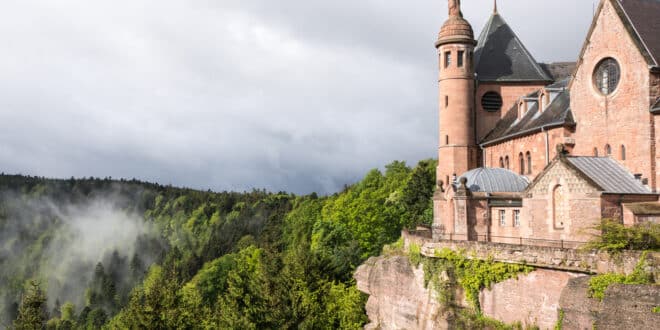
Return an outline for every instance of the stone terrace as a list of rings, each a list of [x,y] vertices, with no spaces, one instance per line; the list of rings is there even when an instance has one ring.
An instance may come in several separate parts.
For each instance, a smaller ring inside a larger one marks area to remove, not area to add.
[[[461,251],[469,257],[479,259],[510,263],[524,264],[536,267],[566,271],[593,274],[607,273],[611,272],[628,274],[632,273],[642,254],[642,251],[623,251],[619,254],[613,255],[606,252],[594,251],[585,251],[577,249],[524,245],[520,245],[496,243],[467,241],[434,241],[425,236],[412,234],[404,231],[402,234],[404,239],[406,250],[411,243],[420,246],[422,255],[433,258],[436,252],[446,248],[456,251]],[[647,258],[650,267],[656,278],[660,275],[658,270],[660,263],[660,252],[649,252]]]

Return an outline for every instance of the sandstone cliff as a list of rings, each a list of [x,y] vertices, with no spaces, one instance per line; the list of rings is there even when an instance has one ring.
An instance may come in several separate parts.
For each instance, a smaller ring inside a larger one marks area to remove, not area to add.
[[[510,324],[516,322],[523,325],[537,326],[541,329],[553,329],[557,322],[560,312],[563,316],[563,329],[591,329],[595,325],[599,329],[654,329],[654,325],[660,324],[660,314],[652,312],[654,307],[660,305],[660,287],[655,285],[629,286],[618,285],[610,287],[603,302],[587,297],[588,276],[569,272],[538,269],[532,272],[492,285],[490,289],[481,290],[478,298],[484,315]],[[455,329],[451,316],[441,302],[435,289],[425,287],[423,267],[414,267],[407,256],[373,257],[357,269],[355,276],[359,290],[369,295],[366,308],[370,321],[365,329]],[[460,289],[454,291],[456,308],[468,307]]]

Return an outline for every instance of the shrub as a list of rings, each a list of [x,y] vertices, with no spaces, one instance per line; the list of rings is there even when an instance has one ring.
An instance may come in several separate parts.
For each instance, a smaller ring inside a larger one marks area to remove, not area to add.
[[[650,223],[644,223],[631,227],[627,227],[617,221],[610,219],[603,219],[600,225],[596,227],[602,234],[594,239],[585,246],[587,248],[603,250],[614,252],[624,250],[652,250],[656,251],[660,250],[660,224]]]

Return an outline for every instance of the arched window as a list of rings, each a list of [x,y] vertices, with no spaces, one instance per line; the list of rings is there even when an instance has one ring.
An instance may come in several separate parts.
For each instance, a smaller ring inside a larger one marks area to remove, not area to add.
[[[531,154],[529,151],[526,153],[527,163],[527,174],[532,174],[532,159]]]
[[[564,222],[568,215],[567,201],[566,196],[564,189],[562,185],[557,185],[553,190],[552,200],[553,218],[553,222],[555,229],[564,229]]]
[[[605,147],[605,152],[606,156],[611,156],[612,152],[611,147],[609,144],[606,144]]]
[[[525,175],[525,162],[522,151],[520,154],[519,152],[519,174],[523,175],[524,173]]]
[[[499,160],[500,168],[504,168],[505,166],[503,157],[500,157]]]
[[[508,169],[510,168],[509,163],[509,158],[507,155],[505,158],[505,168]]]
[[[621,145],[621,160],[626,160],[626,147],[623,145]]]
[[[598,150],[599,149],[595,148],[593,150],[593,156],[598,157]]]

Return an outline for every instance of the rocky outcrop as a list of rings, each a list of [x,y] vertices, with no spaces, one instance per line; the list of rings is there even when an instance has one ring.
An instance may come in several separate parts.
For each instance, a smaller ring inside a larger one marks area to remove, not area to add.
[[[416,268],[412,266],[408,258],[404,256],[395,256],[391,257],[383,257],[371,258],[357,269],[355,276],[359,290],[369,295],[366,307],[367,313],[371,322],[364,329],[448,329],[447,321],[439,317],[441,307],[434,291],[424,287],[424,273],[421,267]]]
[[[590,276],[555,270],[538,269],[530,273],[519,275],[517,279],[510,279],[493,285],[490,289],[482,290],[479,295],[480,305],[484,315],[507,323],[520,322],[524,325],[535,325],[542,329],[553,329],[561,310],[563,314],[563,329],[592,329],[595,325],[597,329],[655,329],[660,322],[660,314],[652,312],[654,308],[660,305],[660,285],[613,285],[607,290],[603,302],[588,297],[588,283]],[[373,257],[357,269],[355,276],[359,290],[369,295],[366,310],[370,320],[365,329],[453,329],[444,305],[439,302],[437,292],[432,287],[425,288],[423,267],[414,267],[406,256]],[[468,306],[461,292],[456,290],[456,301],[459,308]]]
[[[525,275],[519,275],[517,279],[510,279],[494,285],[489,289],[483,290],[480,295],[480,303],[484,315],[504,322],[508,324],[519,322],[526,325],[535,325],[543,329],[552,329],[556,323],[560,306],[560,297],[562,290],[571,279],[585,276],[579,274],[567,272],[540,269]]]
[[[660,286],[656,285],[624,285],[618,284],[610,286],[606,291],[604,299],[602,303],[602,310],[598,315],[595,325],[595,329],[658,329],[660,326],[660,313],[654,312],[654,308],[660,307]]]
[[[610,286],[605,292],[605,296],[602,302],[588,297],[589,283],[590,276],[570,280],[562,292],[560,302],[560,307],[564,314],[563,329],[572,330],[593,329],[656,329],[660,323],[660,314],[653,311],[655,307],[660,306],[660,285],[633,285],[615,284]]]
[[[563,329],[592,329],[592,326],[596,320],[596,317],[600,308],[600,302],[594,299],[588,297],[589,284],[590,277],[581,277],[568,281],[566,286],[561,292],[560,305],[564,315],[563,322]]]

